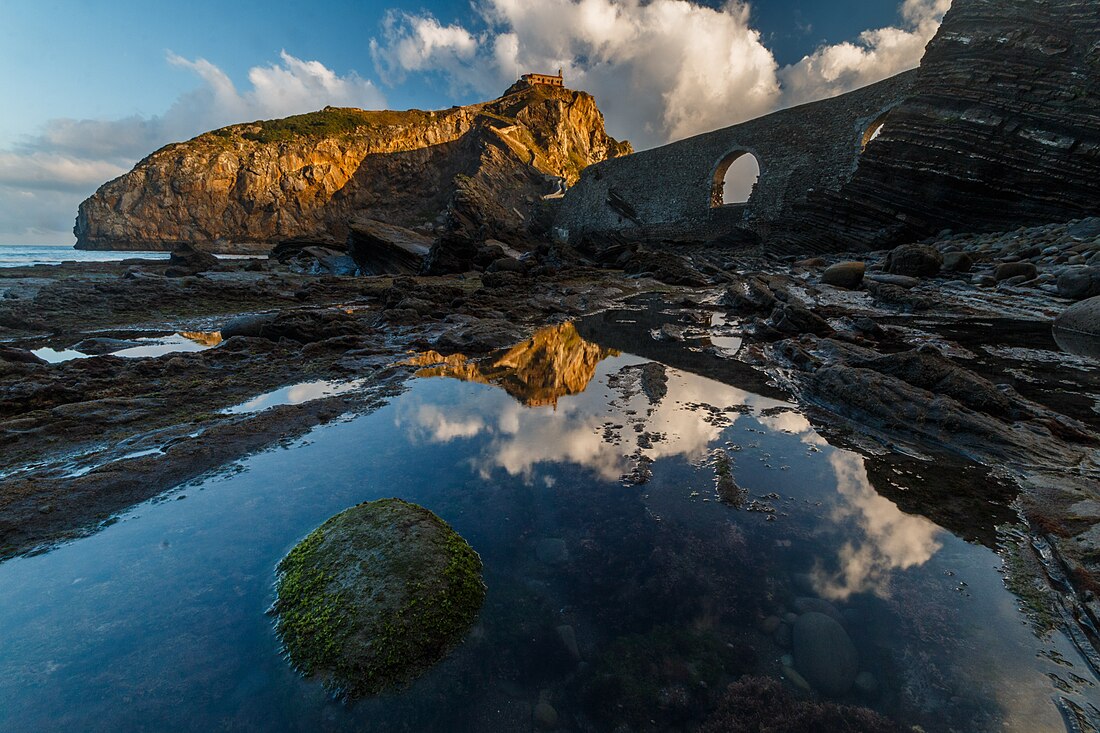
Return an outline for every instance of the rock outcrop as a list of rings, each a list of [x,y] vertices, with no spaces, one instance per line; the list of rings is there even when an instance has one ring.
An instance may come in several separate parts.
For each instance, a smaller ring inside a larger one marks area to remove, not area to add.
[[[447,524],[428,509],[397,499],[383,499],[357,505],[329,519],[292,549],[278,566],[276,613],[276,629],[293,664],[307,676],[318,676],[328,688],[352,699],[376,694],[410,682],[444,657],[461,642],[481,607],[486,589],[481,577],[482,561],[475,551]]]
[[[957,231],[1003,231],[1020,226],[1062,221],[1100,213],[1100,16],[1094,3],[1072,0],[955,0],[925,55],[911,96],[887,115],[879,137],[869,143],[851,180],[837,192],[812,194],[805,232],[824,227],[835,232],[831,246],[850,249],[855,242],[870,246],[918,240],[947,228]],[[803,237],[823,248],[816,231]]]
[[[542,86],[521,88],[490,102],[438,111],[369,111],[335,107],[283,119],[234,125],[166,146],[139,162],[131,172],[108,183],[81,204],[74,231],[81,249],[170,249],[183,242],[217,252],[266,251],[272,244],[292,240],[344,243],[351,218],[358,215],[410,228],[434,232],[448,223],[448,211],[457,195],[482,229],[498,236],[525,229],[544,204],[540,197],[558,192],[562,182],[573,183],[586,165],[631,152],[630,144],[609,138],[594,99],[584,92]]]

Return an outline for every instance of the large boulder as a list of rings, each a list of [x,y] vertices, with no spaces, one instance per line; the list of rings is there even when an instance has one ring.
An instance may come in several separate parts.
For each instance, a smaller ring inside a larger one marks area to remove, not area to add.
[[[432,238],[409,229],[360,216],[349,223],[348,252],[364,274],[376,275],[391,274],[417,274],[422,270],[432,246]]]
[[[1022,277],[1025,281],[1033,279],[1038,276],[1038,270],[1036,266],[1029,262],[1006,262],[997,265],[994,272],[994,278],[998,283],[1011,278]]]
[[[1060,347],[1069,352],[1091,357],[1100,360],[1100,295],[1075,303],[1054,320],[1054,336]]]
[[[265,336],[265,332],[276,319],[277,313],[261,313],[259,314],[245,314],[236,316],[229,321],[221,328],[220,332],[223,339],[227,339],[238,336],[245,337],[261,338]]]
[[[854,289],[858,287],[863,279],[866,267],[864,263],[859,261],[837,263],[828,267],[822,275],[821,281],[825,284],[847,289]]]
[[[888,254],[885,264],[885,269],[887,273],[914,277],[931,277],[939,273],[943,263],[942,255],[932,247],[914,244],[908,244],[897,247]]]
[[[476,618],[485,596],[480,556],[449,525],[427,509],[398,499],[384,499],[360,504],[329,519],[298,544],[278,565],[275,602],[276,628],[292,663],[306,676],[318,676],[328,688],[355,699],[409,683],[448,654],[463,638]]]
[[[177,246],[171,253],[165,273],[168,277],[182,277],[213,269],[219,265],[219,260],[215,255],[198,249],[192,245],[187,243]]]
[[[859,671],[859,660],[857,650],[842,625],[826,614],[814,611],[800,615],[793,626],[793,650],[796,669],[815,689],[826,695],[837,696],[847,693],[851,688]]]
[[[943,254],[943,269],[951,272],[962,273],[966,273],[970,272],[974,264],[973,258],[968,253],[960,251],[952,251]]]
[[[1058,296],[1072,300],[1080,300],[1100,296],[1100,267],[1089,266],[1068,269],[1062,272],[1057,281]]]

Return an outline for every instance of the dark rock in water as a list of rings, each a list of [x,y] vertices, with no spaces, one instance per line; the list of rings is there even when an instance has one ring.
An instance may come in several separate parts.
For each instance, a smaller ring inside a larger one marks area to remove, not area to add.
[[[800,616],[793,627],[793,651],[796,668],[815,689],[827,695],[838,696],[847,693],[851,688],[859,671],[858,654],[850,638],[840,623],[826,614],[812,611]]]
[[[906,289],[910,289],[920,284],[919,278],[904,275],[876,272],[866,274],[866,279],[878,283],[886,284]]]
[[[291,661],[304,675],[320,677],[325,686],[353,698],[377,694],[413,680],[457,647],[476,618],[485,596],[481,558],[448,524],[427,509],[398,499],[384,499],[355,506],[329,519],[295,547],[278,565],[275,602],[276,628]]]
[[[0,361],[12,363],[32,364],[43,365],[49,362],[39,357],[30,351],[23,349],[7,346],[0,346]]]
[[[1066,269],[1058,278],[1057,282],[1058,296],[1073,300],[1080,300],[1093,297],[1100,296],[1100,265]]]
[[[760,676],[746,676],[729,686],[714,712],[698,729],[699,733],[824,733],[840,732],[853,733],[901,733],[904,729],[871,709],[797,698],[776,679]]]
[[[864,263],[859,261],[853,261],[834,264],[826,269],[822,275],[821,281],[825,284],[848,289],[854,289],[858,287],[863,279],[866,267]]]
[[[275,319],[277,314],[273,313],[239,315],[232,319],[221,328],[222,339],[228,339],[236,336],[264,338],[264,331]]]
[[[804,614],[812,612],[821,613],[828,616],[839,623],[844,624],[844,618],[841,612],[830,602],[820,598],[807,596],[796,598],[792,605],[798,614]]]
[[[909,244],[899,246],[890,252],[886,259],[885,268],[887,273],[914,277],[930,277],[938,274],[943,263],[942,255],[935,249],[926,245]]]
[[[643,365],[640,370],[640,383],[641,389],[651,404],[657,404],[667,395],[667,387],[668,379],[665,365],[655,362],[650,362]]]
[[[798,305],[787,303],[781,303],[775,309],[769,319],[769,324],[782,334],[795,335],[810,333],[821,336],[827,336],[834,332],[831,326],[822,318],[808,309]]]
[[[192,275],[212,269],[219,265],[219,260],[212,254],[200,250],[189,244],[182,244],[172,251],[165,273],[168,277],[180,277]]]
[[[372,275],[393,274],[417,274],[422,270],[432,245],[432,239],[415,231],[364,217],[360,217],[349,223],[348,252],[363,273]]]
[[[994,276],[995,280],[999,283],[1003,281],[1018,277],[1023,277],[1024,281],[1034,279],[1038,274],[1038,269],[1034,264],[1027,262],[1007,262],[998,264],[995,269]]]
[[[1066,351],[1095,358],[1100,357],[1100,295],[1076,303],[1056,318],[1054,322],[1054,333],[1057,343]]]
[[[719,500],[724,503],[736,507],[741,507],[747,497],[747,491],[737,484],[732,471],[732,461],[728,454],[723,451],[714,459],[715,487]]]
[[[943,254],[943,269],[951,272],[964,273],[970,272],[974,264],[973,259],[968,253],[959,251],[947,252]]]
[[[92,337],[83,340],[73,346],[74,350],[90,355],[99,355],[106,354],[128,348],[140,346],[140,342],[129,340],[104,337]]]
[[[776,298],[770,287],[762,279],[755,277],[750,277],[731,284],[718,302],[731,312],[741,314],[770,312],[775,306]]]

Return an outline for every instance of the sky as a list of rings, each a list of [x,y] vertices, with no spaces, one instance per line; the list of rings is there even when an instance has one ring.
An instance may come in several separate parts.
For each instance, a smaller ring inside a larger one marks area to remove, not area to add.
[[[462,0],[356,2],[344,0],[153,3],[130,0],[0,0],[0,193],[0,243],[73,243],[71,229],[79,202],[159,146],[228,124],[305,112],[331,104],[372,109],[438,108],[495,98],[522,72],[564,70],[567,86],[594,93],[612,135],[643,149],[863,86],[916,66],[951,0]]]

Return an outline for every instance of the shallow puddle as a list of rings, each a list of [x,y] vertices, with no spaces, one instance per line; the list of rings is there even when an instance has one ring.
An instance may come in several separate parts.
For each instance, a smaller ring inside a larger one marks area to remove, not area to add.
[[[43,554],[0,564],[0,730],[215,730],[530,731],[540,702],[552,706],[559,730],[690,730],[707,719],[727,684],[744,674],[771,675],[801,695],[800,655],[828,653],[824,638],[791,650],[791,623],[811,611],[833,616],[858,652],[858,682],[832,700],[869,707],[926,731],[1064,731],[1059,705],[1096,705],[1095,677],[1061,633],[1036,637],[1003,585],[998,555],[885,498],[945,478],[946,468],[911,460],[890,470],[827,443],[795,407],[765,390],[652,361],[648,326],[607,315],[595,326],[556,326],[491,359],[477,362],[427,355],[407,390],[374,413],[318,428],[289,448],[273,450],[137,509],[98,533]],[[283,658],[269,618],[275,565],[290,548],[325,519],[355,503],[390,496],[423,504],[448,521],[483,557],[488,595],[479,620],[460,649],[407,689],[351,706],[334,700],[316,683],[300,678]],[[332,394],[351,383],[310,383],[253,399],[251,410]]]
[[[330,380],[319,380],[290,385],[256,396],[243,403],[227,408],[221,412],[228,414],[243,414],[259,412],[281,405],[295,405],[351,392],[361,388],[367,380],[334,381]]]
[[[220,332],[178,332],[165,335],[119,340],[121,348],[103,351],[103,354],[126,358],[156,357],[174,353],[184,353],[201,351],[219,345],[221,341]],[[47,346],[33,350],[35,355],[50,363],[58,363],[75,359],[88,358],[94,355],[72,348],[58,350]]]

